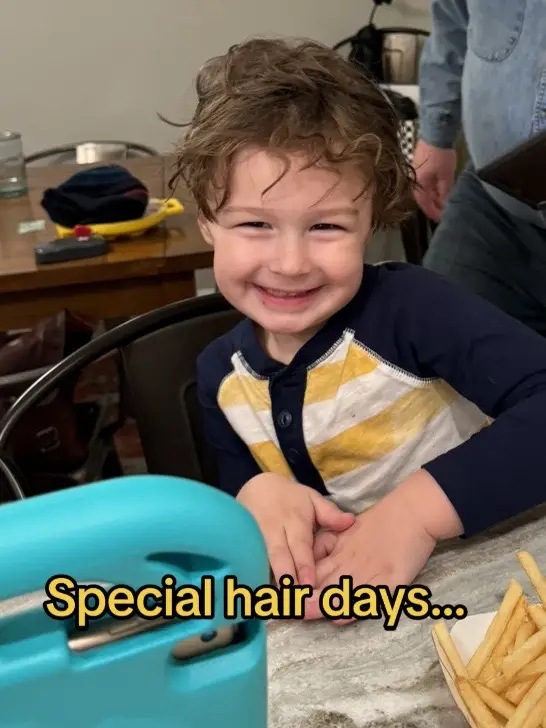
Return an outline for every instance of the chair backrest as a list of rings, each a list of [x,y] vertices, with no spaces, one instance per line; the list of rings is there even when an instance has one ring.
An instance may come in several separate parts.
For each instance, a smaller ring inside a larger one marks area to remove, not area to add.
[[[241,314],[230,307],[220,294],[211,294],[208,298],[217,301],[217,309],[205,315],[193,315],[190,311],[186,320],[176,323],[139,339],[122,350],[122,358],[131,412],[136,421],[148,469],[150,473],[183,477],[214,485],[217,478],[213,460],[201,433],[200,412],[196,394],[196,358],[209,343],[229,330],[242,318]]]
[[[159,152],[147,146],[127,141],[91,141],[75,143],[43,150],[27,156],[25,160],[25,164],[34,164],[38,162],[52,164],[70,163],[85,164],[120,161],[133,157],[152,156],[157,156]]]

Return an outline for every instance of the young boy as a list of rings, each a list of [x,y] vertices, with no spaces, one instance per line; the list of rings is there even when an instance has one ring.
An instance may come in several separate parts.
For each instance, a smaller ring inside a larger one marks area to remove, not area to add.
[[[334,52],[311,41],[295,45],[273,40],[251,40],[205,65],[197,79],[198,107],[180,150],[178,170],[197,202],[201,232],[214,249],[215,278],[221,293],[245,318],[238,326],[209,346],[198,360],[198,385],[207,436],[217,459],[221,489],[233,495],[252,513],[263,532],[275,578],[287,574],[319,590],[349,574],[356,584],[407,585],[416,578],[440,540],[473,534],[542,502],[546,491],[546,341],[483,300],[457,288],[431,272],[401,263],[363,265],[364,250],[374,230],[395,226],[404,216],[414,180],[398,145],[396,117],[380,89]],[[310,600],[308,617],[320,617],[317,602]]]

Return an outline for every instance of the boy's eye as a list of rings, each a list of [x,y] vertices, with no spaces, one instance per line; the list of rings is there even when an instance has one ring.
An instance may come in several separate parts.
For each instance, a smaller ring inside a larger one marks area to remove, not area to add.
[[[245,221],[247,222],[240,223],[235,226],[241,228],[258,229],[268,229],[272,226],[270,224],[262,221]],[[341,231],[345,229],[339,225],[327,223],[319,223],[312,226],[311,229],[315,231]]]
[[[246,227],[256,229],[264,229],[269,226],[268,225],[268,224],[262,221],[249,221],[238,224],[237,227]]]
[[[322,231],[339,231],[345,229],[341,227],[341,226],[333,224],[324,223],[320,223],[313,226],[312,229]]]

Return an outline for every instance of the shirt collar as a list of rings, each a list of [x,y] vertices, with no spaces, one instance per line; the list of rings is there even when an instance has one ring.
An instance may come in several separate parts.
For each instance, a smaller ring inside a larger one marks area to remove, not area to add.
[[[254,323],[250,319],[245,319],[240,329],[241,335],[238,343],[238,347],[248,366],[260,377],[271,378],[283,371],[296,371],[309,368],[327,353],[337,342],[345,329],[352,328],[355,317],[360,317],[372,289],[377,276],[377,267],[370,265],[365,265],[363,278],[360,288],[348,304],[330,318],[326,324],[300,349],[289,365],[283,364],[269,357],[260,344]]]

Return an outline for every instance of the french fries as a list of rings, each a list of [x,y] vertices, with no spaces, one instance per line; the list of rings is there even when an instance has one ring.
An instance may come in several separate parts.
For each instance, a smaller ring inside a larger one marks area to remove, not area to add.
[[[533,621],[537,629],[541,629],[546,627],[546,612],[542,606],[537,604],[532,604],[529,608],[529,615]]]
[[[445,656],[446,666],[461,700],[465,706],[476,728],[546,728],[546,578],[529,552],[519,551],[516,555],[534,590],[534,594],[526,597],[522,585],[515,579],[511,579],[496,613],[482,641],[466,665],[459,653],[449,631],[443,622],[436,623],[433,628],[435,639]]]
[[[468,672],[472,678],[478,678],[480,674],[489,660],[495,647],[510,624],[518,603],[522,596],[523,591],[521,586],[516,580],[512,579],[506,592],[502,603],[488,629],[485,637],[468,664]]]

